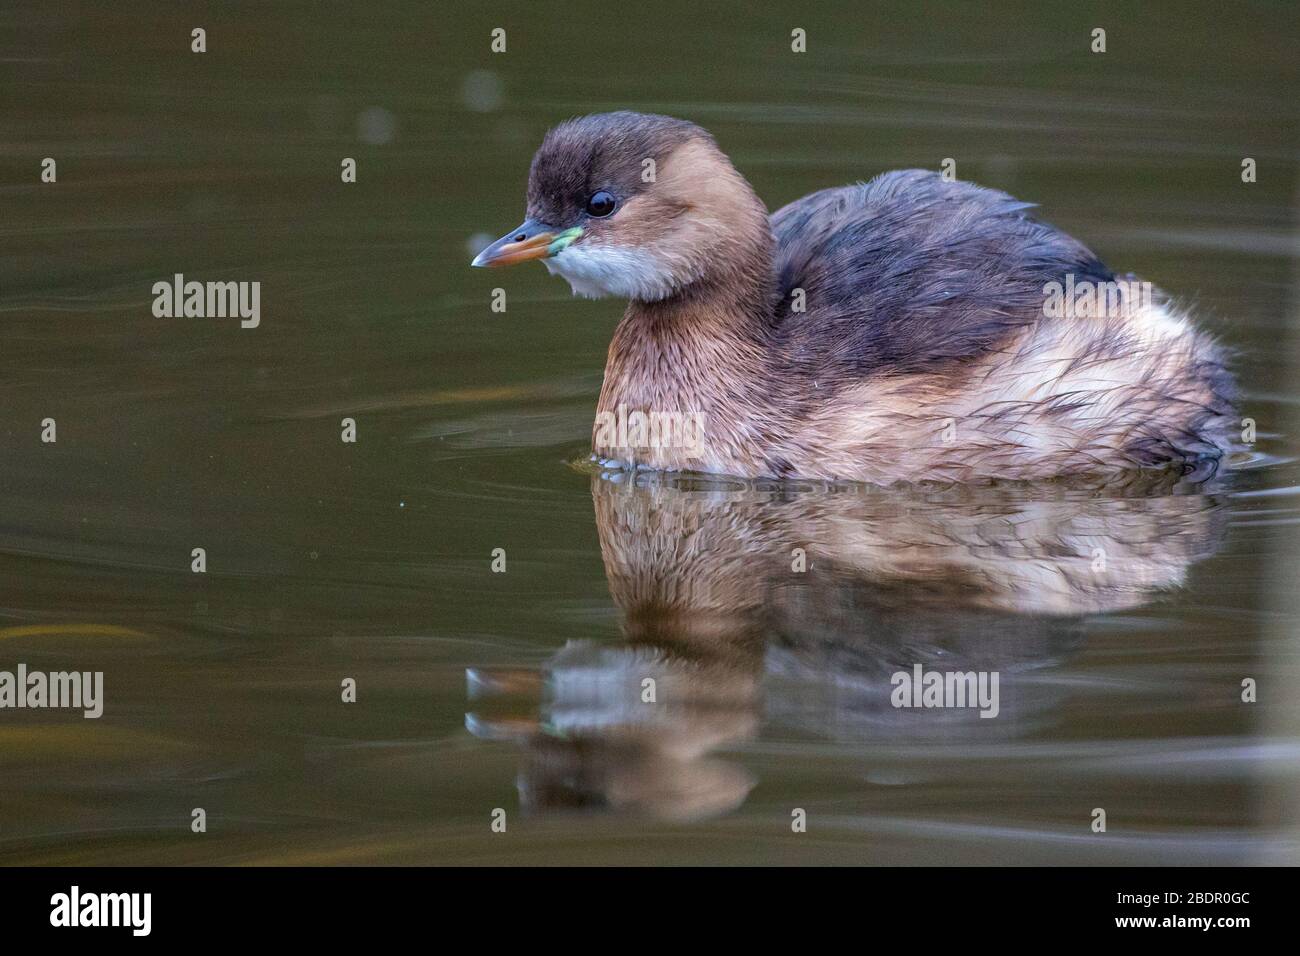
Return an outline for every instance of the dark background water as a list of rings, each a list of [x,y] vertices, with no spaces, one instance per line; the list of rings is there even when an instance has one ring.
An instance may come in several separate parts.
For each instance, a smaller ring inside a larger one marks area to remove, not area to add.
[[[1293,5],[615,4],[8,3],[0,25],[0,668],[104,670],[106,715],[0,710],[0,861],[113,863],[848,862],[1250,863],[1294,860],[1297,845],[1296,470],[1297,177],[1297,11]],[[1137,488],[1062,486],[901,490],[615,480],[579,469],[618,303],[575,300],[539,267],[492,274],[466,267],[477,246],[520,220],[527,163],[545,128],[572,114],[622,107],[673,113],[707,125],[772,209],[815,189],[953,157],[960,177],[1015,192],[1120,268],[1157,282],[1232,347],[1259,443],[1237,474],[1210,487]],[[915,663],[999,670],[1004,710],[994,721],[888,708],[888,673]],[[261,327],[243,330],[234,319],[154,318],[151,285],[180,272],[190,279],[261,281]],[[790,574],[790,547],[807,548],[811,571]],[[656,678],[660,703],[639,705],[643,677]],[[357,158],[358,182],[340,183],[341,158]],[[38,181],[45,156],[58,160],[58,183]],[[1107,29],[1107,53],[1088,52],[1094,26]],[[1259,680],[1259,703],[1240,702],[1245,677]],[[208,833],[190,833],[193,807],[208,811]],[[507,53],[489,52],[492,28],[507,29]],[[808,53],[789,51],[793,27],[808,31]],[[207,574],[190,573],[193,547],[208,551]],[[206,28],[208,52],[189,52],[193,27]],[[1242,157],[1258,161],[1258,182],[1241,183]],[[339,701],[344,677],[358,681],[358,703]],[[345,416],[358,421],[357,444],[339,441]],[[1107,834],[1088,829],[1095,807],[1107,809]],[[39,441],[44,418],[57,420],[58,443]],[[496,286],[508,291],[506,314],[488,308]],[[506,549],[507,573],[490,572],[492,549]],[[792,809],[807,811],[808,832],[791,833]],[[489,830],[493,809],[506,810],[507,833]]]

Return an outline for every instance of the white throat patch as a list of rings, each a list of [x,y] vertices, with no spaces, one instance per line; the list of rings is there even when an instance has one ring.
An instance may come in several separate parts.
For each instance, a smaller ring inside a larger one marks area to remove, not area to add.
[[[676,289],[671,271],[653,254],[646,251],[611,245],[577,243],[569,246],[553,257],[541,260],[550,273],[564,277],[571,286],[574,294],[594,299],[610,295],[645,301],[655,301],[666,297]]]

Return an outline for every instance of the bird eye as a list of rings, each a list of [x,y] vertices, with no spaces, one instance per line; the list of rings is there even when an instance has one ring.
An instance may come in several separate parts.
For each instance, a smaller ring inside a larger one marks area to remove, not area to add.
[[[586,210],[590,216],[601,218],[608,216],[614,211],[616,203],[614,196],[607,191],[601,190],[591,196],[587,203]]]

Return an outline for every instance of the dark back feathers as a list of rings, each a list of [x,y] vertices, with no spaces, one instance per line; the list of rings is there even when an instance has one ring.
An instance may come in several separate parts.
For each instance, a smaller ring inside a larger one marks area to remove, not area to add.
[[[784,351],[797,364],[850,375],[932,372],[998,349],[1019,329],[1043,319],[1044,286],[1073,273],[1075,283],[1113,280],[1113,274],[1085,245],[1025,214],[1032,207],[1001,192],[961,182],[948,182],[929,170],[887,172],[867,183],[819,191],[784,207],[770,218],[777,246],[775,266],[779,293],[776,334],[788,345]],[[793,289],[805,289],[806,313],[791,312]]]

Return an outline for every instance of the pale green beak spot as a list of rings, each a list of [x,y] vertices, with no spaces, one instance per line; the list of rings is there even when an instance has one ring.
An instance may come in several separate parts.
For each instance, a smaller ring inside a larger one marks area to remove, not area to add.
[[[566,248],[582,235],[583,231],[581,227],[572,227],[558,234],[547,248],[547,256],[554,256]]]

